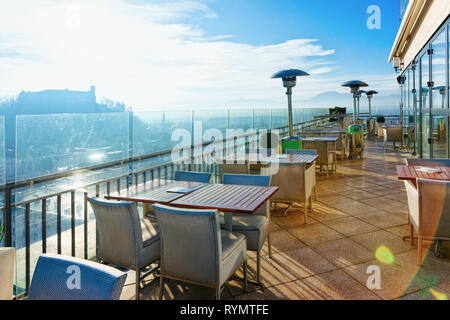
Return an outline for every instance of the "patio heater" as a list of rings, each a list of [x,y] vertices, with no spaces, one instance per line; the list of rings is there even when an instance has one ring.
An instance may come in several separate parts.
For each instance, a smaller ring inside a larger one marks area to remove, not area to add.
[[[404,104],[403,99],[404,101],[403,94],[403,86],[405,82],[406,78],[406,77],[402,75],[397,77],[397,81],[400,87],[400,98],[401,96],[400,103],[400,125],[403,125],[403,108]]]
[[[360,91],[360,87],[365,87],[369,86],[365,82],[357,80],[353,80],[344,83],[340,86],[349,87],[350,91],[353,95],[354,116],[354,125],[357,125],[357,100],[358,94],[360,97],[359,89]]]
[[[438,87],[433,87],[433,90],[437,91],[441,94],[442,98],[442,108],[445,108],[445,101],[446,87],[444,86],[436,86]]]
[[[438,133],[439,141],[441,138],[445,139],[446,129],[447,123],[445,122],[448,122],[441,119],[438,119]],[[439,92],[441,94],[442,98],[442,103],[441,108],[444,109],[445,107],[446,87],[447,86],[436,86],[438,87],[433,87],[432,89]]]
[[[296,77],[303,76],[309,76],[309,74],[301,70],[295,69],[290,69],[286,70],[283,70],[276,73],[271,76],[272,79],[280,78],[282,79],[283,87],[287,88],[288,104],[288,109],[289,131],[289,137],[282,140],[282,147],[283,151],[288,148],[291,149],[301,149],[300,141],[299,137],[294,136],[293,122],[292,99],[292,88],[296,86]]]
[[[374,90],[369,90],[365,92],[365,93],[367,97],[369,106],[369,116],[368,131],[368,135],[370,136],[374,136],[375,134],[375,121],[376,120],[372,119],[371,106],[371,101],[373,97],[373,95],[378,94],[378,92]]]
[[[362,90],[358,90],[357,97],[356,95],[357,101],[357,123],[362,125],[364,131],[364,125],[365,121],[359,119],[360,113],[360,100],[361,96],[367,91]]]
[[[359,104],[359,97],[361,96],[360,89],[362,87],[366,87],[369,85],[363,81],[357,80],[354,80],[343,83],[342,86],[349,87],[351,92],[353,96],[354,116],[354,124],[348,127],[348,132],[351,136],[350,151],[350,157],[363,156],[364,145],[363,134],[362,126],[358,124],[358,117],[357,102]]]

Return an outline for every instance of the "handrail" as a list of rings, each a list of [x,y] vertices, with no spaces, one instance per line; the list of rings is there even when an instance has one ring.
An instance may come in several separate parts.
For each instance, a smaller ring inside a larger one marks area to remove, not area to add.
[[[82,173],[104,169],[126,164],[129,163],[139,162],[145,160],[161,156],[171,154],[170,153],[185,150],[182,146],[181,148],[163,150],[148,154],[109,162],[98,165],[89,166],[80,168],[76,168],[62,172],[54,173],[46,175],[34,177],[30,179],[25,179],[13,182],[10,182],[0,185],[0,192],[3,192],[8,187],[16,189],[28,186],[68,177]],[[218,141],[209,141],[194,145],[189,147],[191,150],[200,147],[205,147],[212,143],[221,143],[228,141],[228,139],[223,139]],[[254,135],[256,133],[251,133],[231,137],[240,139],[250,135]],[[295,123],[294,126],[296,126],[310,123],[316,120],[307,120],[309,121]],[[265,130],[281,130],[287,128],[286,126],[269,129],[262,129]]]
[[[239,147],[250,147],[250,143],[259,143],[261,133],[268,130],[262,129],[236,136],[226,138],[216,141],[209,141],[176,149],[175,151],[190,147],[190,152],[188,156],[175,162],[171,161],[140,169],[126,172],[105,179],[88,182],[82,182],[80,186],[72,186],[63,190],[52,192],[48,194],[31,197],[18,202],[14,201],[12,196],[15,189],[27,186],[55,180],[86,172],[113,167],[131,162],[137,162],[169,154],[174,150],[165,150],[140,156],[109,162],[104,164],[70,170],[65,172],[47,175],[6,184],[1,187],[5,195],[5,203],[3,207],[5,215],[4,225],[6,230],[5,237],[7,246],[13,246],[13,217],[19,213],[24,215],[25,221],[24,229],[25,239],[25,259],[20,262],[25,265],[25,288],[23,293],[15,293],[21,295],[27,295],[32,271],[31,260],[32,255],[31,246],[36,241],[40,240],[42,248],[40,252],[46,253],[47,247],[47,214],[56,214],[56,222],[57,252],[62,253],[63,244],[71,244],[71,253],[74,257],[77,251],[83,251],[85,259],[89,258],[88,249],[89,240],[87,227],[90,220],[88,214],[88,188],[95,187],[95,196],[102,196],[105,192],[101,189],[106,185],[106,194],[116,191],[120,192],[129,188],[133,185],[137,186],[141,183],[156,179],[167,180],[172,178],[175,170],[190,170],[211,172],[216,182],[219,174],[217,163],[207,165],[205,156],[210,158],[218,149],[227,154],[236,152]],[[38,235],[41,239],[32,239],[35,225],[31,225],[29,217],[33,214],[41,215],[40,221],[42,232]],[[294,123],[298,129],[305,129],[316,124],[322,124],[326,118]],[[205,155],[202,151],[199,155],[193,153],[193,149],[210,145],[215,143],[218,147],[211,149],[211,153]],[[283,126],[269,130],[277,130],[281,139],[286,134],[288,126]],[[75,241],[77,232],[83,233],[82,241],[78,247]],[[51,212],[48,208],[47,201],[54,201],[55,211]],[[80,231],[75,231],[77,219],[85,227]],[[62,222],[63,217],[71,220],[70,226],[63,227]],[[77,203],[82,206],[81,216],[76,214]],[[66,203],[62,201],[64,195],[70,195],[70,200]],[[71,234],[68,240],[63,240],[63,236],[66,232]],[[70,209],[67,213],[63,213],[63,206]],[[121,183],[126,177],[126,184]],[[20,207],[21,211],[14,211]],[[226,143],[233,140],[232,144]],[[200,159],[204,161],[196,161]]]

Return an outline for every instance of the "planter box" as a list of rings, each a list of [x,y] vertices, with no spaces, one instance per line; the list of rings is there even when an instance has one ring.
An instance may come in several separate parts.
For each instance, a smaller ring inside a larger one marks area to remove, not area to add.
[[[0,248],[0,300],[11,300],[13,297],[13,286],[14,274],[15,252],[15,248]]]
[[[384,123],[378,122],[377,123],[377,137],[383,137],[383,130],[382,125],[383,127]]]

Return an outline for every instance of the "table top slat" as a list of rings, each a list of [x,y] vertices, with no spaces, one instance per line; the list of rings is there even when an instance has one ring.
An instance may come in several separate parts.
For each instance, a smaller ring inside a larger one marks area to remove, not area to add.
[[[310,164],[317,160],[318,155],[303,154],[289,154],[287,158],[279,158],[277,155],[273,154],[269,157],[261,154],[250,153],[252,154],[237,154],[237,158],[235,155],[228,156],[222,159],[216,159],[228,164],[242,164],[246,163],[257,164],[268,164],[272,163],[287,164]]]
[[[418,177],[420,179],[441,180],[450,180],[450,167],[424,166],[415,166],[397,165],[396,167],[398,179],[401,180],[411,180],[415,181]],[[421,167],[437,168],[442,171],[435,173],[416,170]]]
[[[258,209],[265,201],[278,190],[278,187],[265,187],[242,185],[235,185],[211,184],[173,201],[170,204],[183,207],[200,208],[213,208],[227,212],[241,212],[252,213]],[[220,197],[215,196],[211,197],[211,191],[214,194],[221,193]]]
[[[121,191],[120,193],[113,193],[108,196],[105,196],[105,199],[127,201],[132,201],[150,203],[159,203],[166,204],[185,195],[181,193],[177,193],[167,192],[167,190],[175,187],[190,188],[201,187],[202,183],[182,181],[162,180],[153,180],[131,188],[125,191]]]

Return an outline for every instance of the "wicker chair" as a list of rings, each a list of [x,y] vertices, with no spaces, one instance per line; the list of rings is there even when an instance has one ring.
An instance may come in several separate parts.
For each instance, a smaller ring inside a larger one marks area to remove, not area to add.
[[[38,259],[30,287],[28,298],[30,300],[119,300],[126,278],[126,273],[111,267],[94,262],[73,257],[64,256],[55,254],[43,254]],[[79,280],[76,279],[76,271],[79,275]],[[69,281],[71,276],[73,276],[73,282]],[[73,287],[68,286],[69,282]]]
[[[398,142],[402,145],[403,145],[403,126],[389,126],[383,128],[384,144],[384,148],[387,149],[387,146],[389,142],[393,142],[393,146],[395,149],[395,143]]]
[[[423,240],[437,240],[436,249],[437,256],[438,254],[439,245],[441,240],[450,241],[450,181],[444,181],[421,179],[417,179],[417,189],[411,181],[404,181],[408,199],[409,213],[411,224],[411,233],[410,235],[412,244],[414,238],[413,229],[415,229],[418,235],[418,249],[417,264],[421,265],[423,256],[422,251],[422,244]]]
[[[310,154],[314,155],[317,154],[317,150],[307,150],[309,149],[295,150],[289,149],[285,151],[288,154]],[[313,180],[314,199],[315,200],[317,200],[317,195],[316,180],[316,176],[314,173]]]
[[[280,164],[277,173],[271,176],[271,185],[279,187],[279,190],[269,199],[276,205],[278,203],[288,203],[289,205],[285,210],[285,215],[287,215],[288,209],[296,204],[294,203],[304,203],[304,218],[306,223],[308,211],[312,209],[312,191],[315,179],[315,165],[308,166],[304,164]],[[271,175],[271,168],[262,168],[261,174],[266,175]],[[309,204],[309,210],[308,207],[308,202]]]
[[[263,206],[261,206],[254,214],[237,213],[233,213],[232,220],[232,231],[245,234],[247,241],[247,249],[251,251],[256,251],[257,255],[257,267],[256,274],[257,282],[261,282],[260,263],[260,252],[267,238],[268,241],[269,253],[270,258],[272,254],[269,229],[270,223],[270,209],[267,201]],[[245,175],[225,174],[223,180],[223,184],[247,185],[262,186],[270,186],[270,176],[252,175]],[[221,228],[225,228],[224,218],[221,222]]]
[[[136,204],[133,202],[127,202],[107,201],[90,198],[87,198],[94,211],[98,233],[98,251],[97,256],[102,261],[122,267],[130,269],[135,271],[136,279],[136,300],[140,299],[140,281],[151,272],[156,270],[157,267],[151,268],[141,276],[141,269],[148,267],[160,260],[160,237],[158,229],[158,224],[148,219],[140,219]]]
[[[307,141],[302,141],[302,148],[307,149],[317,150],[319,157],[316,162],[316,165],[320,166],[320,173],[325,165],[326,168],[326,173],[328,177],[330,164],[332,172],[336,172],[337,168],[337,155],[335,150],[330,150],[329,146],[327,141]]]
[[[197,210],[177,208],[156,204],[153,207],[160,223],[161,241],[161,265],[159,298],[163,299],[165,279],[172,279],[214,288],[216,292],[216,300],[220,299],[222,289],[228,280],[242,264],[244,271],[244,291],[247,291],[247,244],[245,236],[241,234],[220,230],[219,221],[219,214],[217,210]]]

